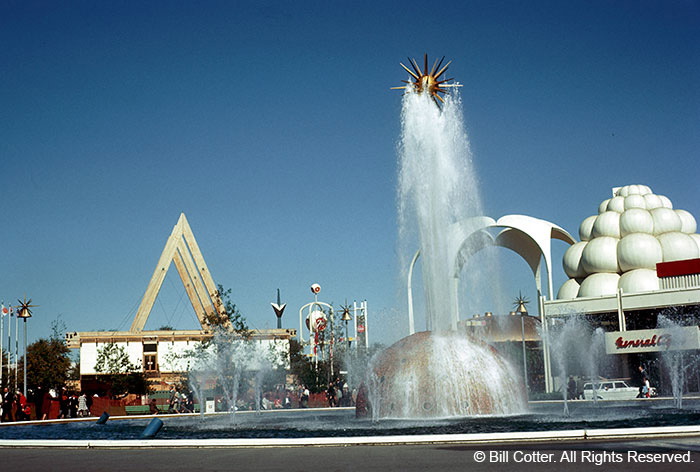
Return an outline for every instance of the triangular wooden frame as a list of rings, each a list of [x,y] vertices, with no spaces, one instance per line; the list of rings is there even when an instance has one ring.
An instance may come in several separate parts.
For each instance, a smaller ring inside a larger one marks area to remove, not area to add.
[[[178,221],[170,234],[131,326],[130,332],[142,332],[146,322],[172,262],[173,262],[182,281],[189,299],[201,325],[205,331],[209,331],[209,325],[206,319],[206,315],[212,316],[217,314],[217,304],[215,303],[217,290],[184,213],[181,213]]]

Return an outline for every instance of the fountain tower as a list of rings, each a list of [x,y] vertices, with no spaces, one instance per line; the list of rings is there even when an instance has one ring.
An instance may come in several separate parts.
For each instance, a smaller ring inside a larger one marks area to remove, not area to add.
[[[397,342],[373,360],[368,385],[373,417],[411,418],[464,416],[474,414],[508,414],[524,410],[524,383],[512,367],[491,347],[456,331],[456,287],[452,282],[454,241],[450,240],[449,226],[456,222],[482,214],[480,198],[467,135],[462,118],[462,107],[457,84],[447,84],[451,79],[441,79],[449,64],[442,67],[442,59],[429,69],[426,54],[423,71],[414,60],[410,61],[411,69],[402,64],[413,78],[400,88],[406,91],[403,97],[401,117],[402,130],[399,149],[398,207],[401,239],[412,231],[416,231],[421,250],[421,259],[428,331],[416,333]]]

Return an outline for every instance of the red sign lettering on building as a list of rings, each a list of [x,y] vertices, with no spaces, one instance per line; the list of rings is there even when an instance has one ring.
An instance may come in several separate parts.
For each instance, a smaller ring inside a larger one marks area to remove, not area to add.
[[[606,352],[609,354],[620,354],[665,351],[692,350],[700,349],[700,329],[696,326],[685,326],[672,329],[649,329],[619,332],[609,332],[605,333],[605,340]]]
[[[658,346],[662,348],[667,348],[671,346],[672,338],[672,334],[663,334],[659,336],[655,334],[650,338],[645,339],[641,338],[628,340],[624,340],[620,335],[615,342],[617,349],[622,349],[644,347],[653,347]]]

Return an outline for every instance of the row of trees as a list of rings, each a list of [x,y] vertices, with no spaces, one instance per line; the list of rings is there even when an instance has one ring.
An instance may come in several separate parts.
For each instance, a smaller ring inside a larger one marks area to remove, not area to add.
[[[73,366],[70,357],[70,351],[64,342],[62,334],[65,330],[65,325],[57,319],[52,324],[52,335],[48,338],[42,338],[27,346],[26,357],[19,360],[17,368],[18,383],[22,381],[25,358],[27,365],[27,384],[29,390],[35,391],[40,386],[47,390],[52,388],[58,390],[64,386],[68,380],[79,379],[79,366]],[[7,375],[8,371],[3,372],[3,387],[20,389],[20,385],[14,385],[15,374]],[[7,355],[3,351],[3,369],[7,368]]]

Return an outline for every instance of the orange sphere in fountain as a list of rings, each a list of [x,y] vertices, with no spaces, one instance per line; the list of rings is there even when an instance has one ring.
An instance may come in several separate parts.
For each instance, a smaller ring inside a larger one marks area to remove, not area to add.
[[[375,409],[373,416],[377,418],[439,418],[475,415],[512,414],[525,411],[526,403],[522,379],[496,350],[490,346],[453,332],[439,334],[427,331],[413,334],[400,340],[376,357],[371,364],[367,385],[370,408]]]

